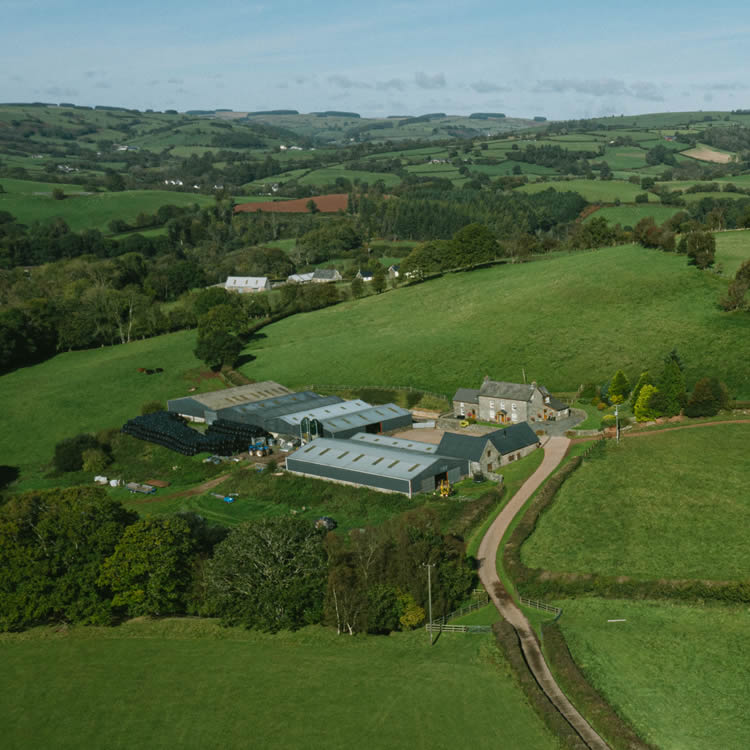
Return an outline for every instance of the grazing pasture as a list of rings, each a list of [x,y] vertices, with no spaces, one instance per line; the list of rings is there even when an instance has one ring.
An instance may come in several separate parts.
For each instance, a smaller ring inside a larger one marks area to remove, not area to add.
[[[746,646],[748,622],[747,606],[687,605],[661,601],[608,600],[582,598],[557,602],[564,609],[559,625],[574,659],[593,686],[640,735],[663,750],[704,750],[708,748],[740,749],[750,746],[750,723],[746,719],[747,696],[750,692],[750,659]],[[621,619],[625,622],[607,622],[611,619]]]
[[[535,531],[522,548],[522,559],[528,567],[560,572],[631,576],[643,579],[743,580],[747,578],[747,529],[750,524],[750,464],[747,459],[750,423],[707,426],[625,438],[619,447],[609,442],[603,457],[587,461],[564,483],[552,507],[540,517]]]
[[[460,386],[475,387],[487,373],[500,380],[519,381],[524,366],[528,377],[543,383],[554,391],[573,391],[583,382],[604,382],[618,366],[635,376],[645,367],[655,368],[669,349],[676,346],[686,363],[686,374],[689,385],[708,372],[723,378],[737,397],[750,397],[750,374],[746,365],[750,352],[750,320],[724,315],[716,303],[726,289],[726,281],[687,266],[683,257],[629,245],[452,275],[440,279],[289,318],[264,328],[244,352],[254,358],[240,369],[255,380],[274,379],[291,386],[322,384],[371,385],[412,386],[450,395]],[[617,330],[617,354],[612,350],[612,326]],[[512,326],[503,323],[512,310]]]
[[[716,261],[721,264],[725,275],[733,276],[744,261],[750,260],[750,230],[719,232],[715,233],[716,243]]]
[[[625,203],[634,202],[636,195],[645,192],[641,187],[625,181],[611,180],[603,181],[599,180],[571,179],[572,180],[553,181],[528,184],[515,189],[522,192],[535,193],[551,188],[560,192],[571,191],[579,193],[590,203],[612,203],[618,200]],[[649,194],[649,202],[659,202],[659,198],[654,194]]]
[[[526,701],[491,635],[443,634],[431,649],[425,630],[381,636],[337,636],[333,630],[312,626],[295,633],[266,634],[234,628],[222,628],[210,620],[169,619],[155,622],[133,621],[116,628],[73,628],[64,633],[42,628],[25,634],[0,636],[4,679],[0,681],[0,720],[4,728],[3,745],[9,750],[42,747],[70,750],[86,747],[167,749],[277,747],[289,750],[412,747],[488,749],[500,747],[554,750],[560,746]]]
[[[169,204],[183,207],[195,204],[206,205],[213,203],[213,196],[160,190],[137,190],[83,194],[80,186],[61,185],[7,180],[0,178],[0,182],[7,192],[0,195],[0,210],[8,211],[25,225],[62,216],[73,231],[80,231],[84,229],[98,229],[104,233],[108,233],[108,223],[114,219],[133,221],[142,212],[153,214],[159,207]],[[50,192],[57,187],[64,189],[67,197],[62,200],[55,200]]]
[[[42,363],[0,376],[0,398],[4,411],[3,463],[37,471],[52,458],[55,444],[63,438],[108,427],[118,427],[137,413],[144,402],[188,395],[189,388],[195,386],[203,390],[214,390],[221,387],[221,380],[200,378],[199,372],[204,368],[191,352],[195,345],[195,331],[185,331],[111,347],[63,353]],[[149,376],[138,372],[138,367],[149,368],[163,367],[163,372]]]
[[[652,217],[658,225],[667,220],[681,209],[677,207],[649,203],[647,204],[625,204],[618,206],[604,206],[586,217],[585,221],[590,221],[595,218],[605,218],[610,225],[619,224],[623,227],[629,226],[634,227],[642,218]]]

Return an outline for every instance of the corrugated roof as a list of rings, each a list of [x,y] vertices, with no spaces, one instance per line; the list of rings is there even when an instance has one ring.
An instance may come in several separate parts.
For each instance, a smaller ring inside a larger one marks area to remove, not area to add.
[[[240,404],[250,403],[291,394],[291,390],[273,381],[265,381],[222,390],[192,395],[193,399],[209,409],[216,410]]]
[[[383,422],[398,417],[408,417],[411,421],[411,413],[407,410],[392,403],[378,406],[371,406],[360,411],[351,413],[341,417],[333,417],[326,419],[320,419],[324,429],[330,432],[346,431],[356,427],[363,427],[367,425]]]
[[[364,433],[358,433],[349,438],[353,441],[370,443],[384,447],[397,448],[403,450],[409,450],[433,454],[437,454],[437,445],[383,435]]]
[[[343,401],[293,413],[283,416],[284,421],[298,426],[304,418],[315,419],[324,422],[329,419],[365,410],[371,407],[369,403],[359,400]]]
[[[232,287],[251,288],[262,288],[269,284],[268,277],[258,277],[228,276],[224,287],[228,288]]]
[[[318,438],[288,457],[288,461],[302,461],[366,474],[404,479],[413,479],[434,465],[451,459],[444,456],[427,454],[423,452],[377,445],[363,441],[356,441],[331,438]]]
[[[554,410],[561,411],[570,408],[568,404],[553,396],[550,395],[548,403]]]
[[[266,422],[271,419],[331,404],[339,403],[343,401],[340,397],[334,396],[324,397],[310,391],[291,393],[278,397],[246,404],[231,406],[220,415],[224,418],[232,420],[232,414],[239,418],[238,421],[244,421],[243,418],[250,418],[255,422]]]

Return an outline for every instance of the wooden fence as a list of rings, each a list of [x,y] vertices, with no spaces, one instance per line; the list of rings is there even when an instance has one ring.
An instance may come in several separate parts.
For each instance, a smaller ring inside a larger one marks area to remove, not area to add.
[[[485,606],[489,603],[489,597],[486,592],[482,591],[482,594],[477,601],[456,610],[443,617],[432,621],[432,627],[447,623],[451,620],[463,616],[479,609]]]
[[[519,598],[521,605],[537,609],[554,614],[558,618],[562,613],[562,609],[537,600],[533,600],[522,596]]]
[[[425,625],[425,629],[429,632],[435,631],[442,632],[482,633],[490,632],[492,628],[488,625],[453,625],[439,624],[436,622]]]

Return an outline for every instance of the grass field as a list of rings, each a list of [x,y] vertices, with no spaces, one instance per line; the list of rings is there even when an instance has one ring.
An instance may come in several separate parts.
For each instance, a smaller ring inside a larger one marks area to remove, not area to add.
[[[61,750],[95,747],[113,750],[140,747],[152,749],[257,748],[311,749],[389,748],[527,748],[551,750],[560,746],[526,702],[490,635],[443,634],[431,649],[424,630],[384,637],[346,637],[318,627],[273,636],[237,629],[221,629],[211,621],[169,620],[158,622],[132,622],[115,629],[75,628],[62,635],[44,628],[21,636],[0,636],[4,678],[0,683],[0,716],[5,750],[51,747]]]
[[[357,180],[362,183],[365,182],[372,186],[376,181],[382,180],[386,187],[392,187],[401,183],[401,178],[397,175],[385,173],[349,170],[340,166],[335,166],[314,170],[299,178],[299,183],[305,185],[316,185],[321,186],[334,183],[337,178],[341,177],[353,182]]]
[[[573,657],[592,684],[646,740],[665,750],[705,750],[709,748],[743,749],[750,746],[750,723],[747,719],[747,697],[750,692],[750,660],[746,646],[748,623],[748,607],[690,606],[665,602],[582,599],[561,601],[564,611],[559,623]],[[607,623],[608,619],[625,619],[625,622]]]
[[[107,233],[109,222],[114,219],[134,220],[140,212],[153,213],[162,205],[188,206],[193,204],[206,205],[214,202],[211,196],[155,190],[138,190],[75,195],[83,189],[79,186],[60,185],[1,179],[1,183],[7,192],[0,195],[0,210],[8,211],[21,222],[27,224],[57,217],[63,217],[73,231],[91,228]],[[62,200],[51,198],[51,190],[60,186],[69,196]]]
[[[564,484],[551,508],[539,520],[536,529],[521,550],[526,566],[559,572],[595,573],[651,579],[670,578],[680,579],[737,580],[747,579],[747,529],[750,522],[750,496],[747,491],[750,474],[747,452],[750,424],[708,426],[624,439],[619,447],[608,442],[605,457],[589,460]]]
[[[750,230],[737,231],[721,232],[715,233],[716,243],[716,261],[721,264],[725,275],[733,276],[743,262],[750,259]]]
[[[667,220],[681,209],[673,206],[666,206],[656,203],[648,204],[629,204],[617,206],[605,206],[588,216],[586,222],[596,218],[605,218],[608,223],[613,225],[618,223],[623,227],[629,226],[634,227],[642,218],[652,217],[658,225]]]
[[[726,281],[688,267],[682,257],[646,250],[636,246],[624,246],[454,275],[413,287],[407,287],[313,313],[294,316],[264,329],[245,351],[256,358],[241,368],[253,380],[274,379],[290,386],[339,382],[345,373],[348,385],[386,385],[411,386],[450,395],[459,387],[477,387],[485,374],[516,383],[524,366],[527,375],[555,391],[573,391],[583,382],[603,382],[620,366],[633,377],[647,367],[656,368],[667,351],[676,346],[686,363],[688,384],[709,372],[723,379],[738,398],[750,397],[750,374],[748,370],[750,318],[724,315],[715,303],[726,289]],[[616,353],[611,342],[614,330],[617,336]]]
[[[579,193],[589,202],[613,203],[617,199],[624,203],[634,202],[636,195],[645,192],[637,185],[627,182],[615,180],[603,181],[599,180],[571,179],[571,180],[537,183],[532,183],[522,186],[516,189],[523,192],[534,193],[551,188],[562,192],[571,191]],[[655,203],[659,202],[658,196],[649,193],[649,201]]]
[[[32,367],[23,368],[0,377],[0,402],[4,407],[4,426],[1,451],[3,463],[36,470],[51,459],[55,444],[61,439],[86,431],[121,425],[128,419],[140,413],[140,405],[146,402],[188,395],[188,388],[197,385],[202,390],[212,390],[223,386],[219,380],[202,380],[196,375],[201,364],[193,355],[195,331],[186,331],[112,347],[65,353]],[[137,372],[138,367],[151,368],[162,367],[165,372],[149,376]]]

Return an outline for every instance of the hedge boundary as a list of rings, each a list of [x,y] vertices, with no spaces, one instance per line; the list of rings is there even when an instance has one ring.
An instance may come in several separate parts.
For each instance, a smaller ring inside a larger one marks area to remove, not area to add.
[[[560,739],[566,750],[587,750],[588,746],[549,699],[536,681],[524,656],[518,635],[514,627],[507,620],[502,619],[493,625],[493,631],[497,645],[503,654],[518,685],[535,712],[554,735]]]
[[[592,686],[573,659],[558,623],[556,622],[544,626],[544,653],[550,667],[567,696],[590,721],[605,738],[614,750],[657,750],[656,746],[644,741],[635,731],[599,693]]]
[[[530,598],[543,599],[573,598],[581,596],[593,596],[612,599],[664,599],[701,604],[705,600],[736,604],[750,603],[750,579],[742,581],[721,581],[678,579],[635,579],[631,577],[588,573],[554,572],[525,566],[521,558],[521,548],[534,531],[540,517],[552,505],[561,486],[582,464],[585,459],[593,459],[604,450],[604,440],[600,439],[595,442],[580,456],[574,458],[547,482],[539,492],[514,530],[503,550],[503,564],[517,591]]]

